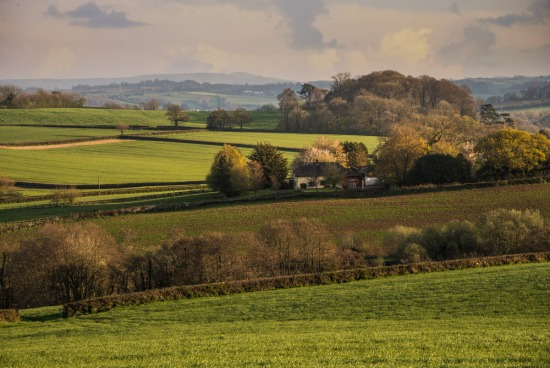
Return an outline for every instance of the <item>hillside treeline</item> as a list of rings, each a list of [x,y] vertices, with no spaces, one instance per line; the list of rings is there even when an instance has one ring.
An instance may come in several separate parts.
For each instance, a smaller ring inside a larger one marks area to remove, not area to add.
[[[138,95],[157,93],[188,92],[204,92],[208,93],[236,95],[243,94],[253,94],[271,96],[276,96],[282,89],[287,88],[297,89],[301,85],[298,83],[290,83],[252,84],[232,84],[201,82],[190,80],[180,82],[162,79],[142,81],[137,83],[130,83],[124,82],[119,84],[115,83],[107,85],[96,85],[92,86],[86,85],[78,85],[72,88],[72,90],[82,94],[101,93],[107,94],[112,93],[120,93]]]
[[[22,90],[21,88],[11,85],[0,85],[0,108],[13,108],[17,109],[40,108],[80,108],[84,106],[86,100],[80,94],[71,92],[67,93],[56,91],[49,92],[42,89],[38,89],[32,92]]]
[[[339,133],[355,133],[373,135],[386,135],[391,126],[417,120],[421,120],[428,116],[441,115],[441,105],[449,106],[452,113],[465,117],[476,118],[476,104],[468,89],[458,86],[447,80],[438,80],[429,76],[413,77],[404,75],[394,71],[374,72],[357,78],[352,78],[349,73],[340,73],[333,77],[333,81],[330,90],[319,88],[311,84],[304,84],[298,93],[288,88],[278,95],[279,107],[283,114],[278,127],[280,131],[295,132]]]
[[[419,229],[399,227],[389,232],[382,246],[365,244],[352,234],[333,234],[326,224],[314,218],[291,220],[281,219],[266,223],[258,233],[223,234],[211,233],[199,236],[180,236],[156,249],[146,252],[135,249],[132,244],[117,245],[111,235],[95,224],[49,224],[10,248],[6,243],[0,247],[0,294],[2,307],[23,307],[60,304],[99,296],[140,291],[177,285],[188,285],[359,268],[375,265],[382,265],[389,260],[402,263],[518,253],[550,250],[550,230],[537,211],[496,210],[482,216],[478,222],[452,222],[439,228]]]

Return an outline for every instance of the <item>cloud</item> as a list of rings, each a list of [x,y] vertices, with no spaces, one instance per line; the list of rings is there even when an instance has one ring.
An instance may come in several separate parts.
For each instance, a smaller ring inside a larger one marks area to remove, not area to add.
[[[430,46],[428,38],[432,31],[430,28],[423,28],[416,30],[408,28],[394,33],[387,34],[382,40],[379,52],[381,57],[384,59],[392,60],[390,59],[398,60],[413,64],[425,61],[429,58]]]
[[[289,39],[291,47],[295,49],[313,49],[334,48],[338,46],[336,38],[327,43],[323,39],[323,35],[319,29],[315,27],[314,23],[319,15],[328,14],[328,10],[325,5],[324,1],[314,0],[300,0],[299,2],[294,0],[279,0],[274,2],[275,6],[283,13],[284,21],[287,24],[290,31]]]
[[[482,19],[481,22],[488,24],[491,24],[504,27],[510,27],[517,24],[532,25],[547,23],[547,20],[550,19],[550,0],[535,0],[529,7],[528,11],[517,14],[507,14],[499,17],[487,18]]]
[[[71,25],[92,28],[130,28],[145,25],[146,23],[128,20],[125,12],[113,10],[109,12],[103,9],[93,2],[88,2],[71,11],[60,12],[55,5],[50,5],[46,11],[45,15],[59,19],[69,19]]]
[[[461,42],[454,43],[447,45],[440,49],[439,56],[445,64],[459,64],[465,67],[472,67],[487,66],[491,65],[488,61],[492,48],[496,42],[496,37],[494,33],[486,27],[479,25],[470,25],[463,30],[463,38]]]
[[[460,9],[458,2],[453,2],[451,6],[451,12],[456,13],[454,14],[459,14],[459,15],[461,14]]]

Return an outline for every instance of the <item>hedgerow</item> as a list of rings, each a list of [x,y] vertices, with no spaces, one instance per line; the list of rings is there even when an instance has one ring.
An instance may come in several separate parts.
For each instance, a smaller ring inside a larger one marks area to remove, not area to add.
[[[334,284],[392,276],[473,268],[507,265],[512,264],[546,262],[550,260],[550,252],[543,252],[491,257],[473,258],[436,262],[427,262],[338,271],[247,280],[197,285],[189,285],[107,296],[68,303],[63,306],[63,314],[64,318],[94,313],[104,312],[116,307],[131,306],[160,301],[196,298],[281,289],[308,286]]]

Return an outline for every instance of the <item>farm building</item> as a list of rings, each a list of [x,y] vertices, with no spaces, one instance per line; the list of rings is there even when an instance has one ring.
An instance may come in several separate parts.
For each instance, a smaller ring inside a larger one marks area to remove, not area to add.
[[[377,178],[367,177],[366,167],[354,168],[347,168],[336,162],[316,162],[302,165],[293,172],[294,188],[299,189],[314,188],[328,186],[344,189],[363,189],[377,185],[379,182]]]

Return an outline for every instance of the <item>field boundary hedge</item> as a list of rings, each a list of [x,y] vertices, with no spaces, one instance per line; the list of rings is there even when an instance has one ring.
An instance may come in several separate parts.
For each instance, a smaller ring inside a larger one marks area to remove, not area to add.
[[[435,262],[429,262],[346,270],[312,274],[306,274],[247,280],[207,284],[178,286],[132,293],[113,295],[64,304],[62,314],[66,318],[95,313],[104,312],[117,307],[139,305],[152,302],[229,295],[234,294],[309,286],[334,284],[392,276],[486,267],[526,263],[538,263],[550,261],[550,252],[543,252],[501,256],[473,258]]]

